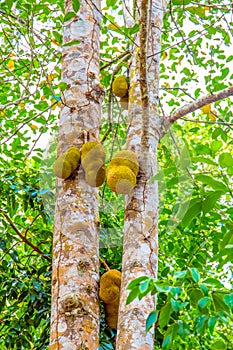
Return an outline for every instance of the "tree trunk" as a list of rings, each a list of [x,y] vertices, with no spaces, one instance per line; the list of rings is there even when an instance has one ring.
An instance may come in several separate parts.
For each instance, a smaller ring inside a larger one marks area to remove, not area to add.
[[[168,121],[157,114],[157,109],[159,90],[160,53],[149,58],[147,57],[161,51],[160,39],[162,26],[163,15],[166,8],[166,1],[154,1],[150,4],[142,0],[140,6],[140,32],[136,42],[138,46],[134,47],[132,63],[130,71],[129,119],[128,124],[127,148],[136,152],[139,158],[140,169],[137,181],[137,185],[132,193],[125,198],[125,218],[123,252],[122,277],[121,293],[118,324],[117,350],[152,350],[154,346],[154,339],[153,328],[146,334],[146,320],[150,312],[156,308],[156,298],[149,295],[140,301],[136,299],[130,304],[126,305],[127,294],[126,287],[132,280],[140,276],[157,277],[158,257],[158,190],[156,181],[150,184],[146,183],[156,172],[156,154],[157,144],[168,128]]]
[[[57,192],[54,229],[53,252],[52,301],[50,350],[98,349],[99,333],[99,316],[100,318],[98,295],[99,265],[99,245],[98,241],[99,225],[97,189],[89,186],[85,181],[83,171],[80,167],[68,180],[57,180]],[[80,148],[86,137],[91,141],[99,141],[99,127],[101,111],[100,104],[102,90],[99,84],[99,26],[101,17],[98,10],[100,5],[98,0],[89,3],[81,1],[79,10],[76,16],[65,22],[64,29],[64,43],[62,55],[63,62],[62,71],[62,79],[67,85],[63,98],[64,105],[61,112],[58,142],[58,156],[73,145]],[[72,0],[66,0],[65,5],[65,13],[74,12],[72,5]]]

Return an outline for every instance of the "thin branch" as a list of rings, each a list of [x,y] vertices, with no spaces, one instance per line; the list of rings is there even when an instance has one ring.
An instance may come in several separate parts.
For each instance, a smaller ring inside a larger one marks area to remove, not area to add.
[[[179,119],[184,116],[199,109],[204,106],[212,103],[226,98],[232,95],[233,95],[233,86],[230,86],[230,87],[221,91],[217,93],[208,95],[199,99],[193,103],[187,104],[173,112],[168,118],[169,123],[172,124]]]
[[[13,137],[26,125],[31,121],[34,120],[45,112],[52,108],[54,105],[58,103],[58,101],[55,102],[44,110],[35,116],[32,117],[27,120],[26,121],[22,123],[22,125],[18,127],[18,129],[5,140],[2,142],[0,144],[4,144],[6,143]]]
[[[103,70],[108,67],[112,65],[113,63],[126,56],[128,56],[127,59],[131,57],[131,53],[127,50],[127,51],[119,55],[113,59],[111,61],[100,67],[100,71]]]
[[[27,95],[20,98],[14,101],[12,101],[4,105],[0,105],[0,111],[2,111],[6,108],[12,105],[16,105],[15,106],[19,104],[24,100],[29,99],[29,98],[32,94],[32,93],[29,95]]]
[[[100,262],[103,267],[104,267],[105,271],[109,271],[110,269],[106,262],[104,260],[100,259]]]
[[[196,120],[185,118],[181,117],[183,118],[179,118],[185,121],[187,121],[195,123],[213,124],[220,125],[225,125],[231,127],[233,127],[233,123],[222,122],[214,121],[210,121]]]
[[[159,51],[155,53],[148,56],[147,58],[151,58],[152,57],[160,54],[167,51],[168,50],[173,47],[175,47],[179,45],[179,44],[186,43],[186,41],[190,40],[190,42],[193,43],[197,40],[203,36],[204,36],[209,32],[207,31],[209,27],[213,27],[213,25],[212,24],[200,31],[201,32],[196,33],[190,37],[184,38],[181,40]],[[221,15],[215,22],[215,23],[219,23],[219,22],[224,15]],[[198,35],[198,37],[193,40],[191,40],[193,38]]]
[[[15,226],[13,222],[11,220],[6,213],[4,213],[0,208],[0,211],[13,230],[14,230],[16,234],[20,237],[23,242],[30,246],[33,250],[37,252],[48,261],[51,262],[51,258],[49,257],[44,253],[36,246],[33,244],[23,235],[21,233]]]

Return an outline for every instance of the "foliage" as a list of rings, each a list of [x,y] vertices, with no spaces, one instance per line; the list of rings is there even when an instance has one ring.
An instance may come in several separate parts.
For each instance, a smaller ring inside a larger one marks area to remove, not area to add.
[[[66,84],[61,82],[61,64],[62,24],[64,20],[63,1],[51,0],[34,1],[28,0],[19,1],[5,0],[1,2],[1,72],[0,97],[1,153],[0,166],[2,170],[0,180],[0,280],[2,288],[0,294],[0,349],[48,349],[51,275],[51,250],[55,184],[51,169],[55,158],[56,142],[52,143],[47,152],[47,139],[57,132],[58,114]],[[231,275],[233,254],[232,247],[233,216],[232,201],[232,177],[233,171],[232,142],[233,118],[230,98],[211,105],[211,111],[205,114],[199,111],[177,122],[159,144],[158,154],[159,170],[155,178],[159,183],[160,195],[159,242],[159,272],[157,281],[149,280],[146,276],[131,283],[129,298],[141,297],[150,292],[158,294],[158,307],[148,315],[147,328],[155,327],[156,338],[155,349],[179,349],[182,343],[182,348],[231,349],[233,343],[232,326],[232,286],[229,281]],[[230,85],[232,78],[230,67],[233,57],[230,51],[231,42],[229,13],[231,2],[215,0],[202,2],[171,0],[164,18],[160,70],[161,74],[159,112],[168,115],[177,108],[206,94],[220,91]],[[101,128],[101,135],[107,155],[107,164],[114,154],[125,147],[127,112],[121,110],[118,98],[109,95],[113,74],[128,76],[129,51],[140,26],[137,22],[130,28],[125,25],[122,12],[122,2],[118,0],[108,0],[102,5],[101,44],[101,83],[106,90]],[[112,268],[121,269],[122,237],[124,218],[124,197],[111,192],[104,184],[99,191],[101,228],[100,237],[100,257]],[[101,323],[100,350],[114,349],[115,333],[106,326],[102,312]],[[65,19],[72,18],[79,9],[79,1],[73,1],[73,12],[68,13]]]

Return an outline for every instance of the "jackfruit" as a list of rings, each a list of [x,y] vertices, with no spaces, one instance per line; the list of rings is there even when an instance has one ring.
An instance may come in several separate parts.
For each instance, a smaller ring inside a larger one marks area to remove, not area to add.
[[[109,270],[101,276],[100,281],[100,287],[99,296],[101,300],[105,303],[105,316],[106,322],[110,328],[117,328],[118,314],[119,304],[120,292],[121,278],[121,274],[122,273],[117,270]]]
[[[72,146],[65,152],[58,157],[55,162],[53,168],[54,172],[57,177],[65,179],[69,177],[74,170],[78,167],[80,160],[80,152],[78,148],[73,146]]]
[[[105,179],[105,170],[104,166],[106,155],[105,151],[102,145],[98,142],[87,142],[82,146],[81,151],[81,161],[83,168],[85,172],[85,177],[86,181],[90,186],[94,187],[98,187],[104,183]]]
[[[108,171],[113,165],[122,166],[128,166],[134,173],[137,176],[139,169],[139,164],[137,156],[135,153],[129,150],[123,150],[116,153],[111,161],[108,166]]]
[[[139,169],[139,164],[137,156],[134,152],[128,150],[124,150],[116,153],[116,154],[111,161],[108,166],[106,170],[107,182],[111,190],[120,194],[126,194],[130,193],[136,184],[136,177],[138,173]]]
[[[85,179],[88,184],[92,187],[97,187],[101,186],[104,182],[106,178],[106,174],[105,169],[103,166],[98,169],[91,169],[86,171],[85,174]]]
[[[122,109],[126,110],[128,109],[128,105],[129,99],[128,94],[125,96],[120,98],[120,104]]]
[[[107,174],[107,182],[109,187],[113,192],[117,192],[119,194],[126,194],[130,193],[135,186],[136,184],[136,177],[132,170],[129,167],[125,166],[121,166],[113,165],[108,169]]]
[[[112,86],[112,90],[115,95],[119,97],[123,97],[127,95],[129,86],[127,80],[125,76],[121,75],[121,76],[116,77],[113,82]]]
[[[84,144],[81,149],[81,162],[84,169],[85,171],[87,167],[87,166],[92,163],[98,159],[102,160],[102,165],[103,165],[105,161],[106,155],[105,151],[101,143],[97,142],[88,142]]]
[[[112,303],[106,304],[105,305],[105,318],[107,325],[111,328],[117,328],[118,317],[119,301],[119,297],[118,300]]]

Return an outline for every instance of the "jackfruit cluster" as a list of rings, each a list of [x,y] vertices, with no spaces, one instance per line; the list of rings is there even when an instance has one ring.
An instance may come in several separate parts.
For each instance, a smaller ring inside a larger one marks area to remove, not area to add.
[[[80,152],[78,148],[73,146],[72,146],[65,152],[58,157],[55,162],[53,168],[55,175],[60,178],[65,179],[69,177],[74,170],[78,167],[80,160]]]
[[[107,325],[111,328],[117,328],[118,314],[120,294],[121,278],[121,272],[117,270],[109,270],[101,276],[100,281],[100,288],[99,295],[100,299],[104,302],[105,310],[105,318]]]
[[[113,82],[112,89],[113,93],[117,96],[120,97],[120,104],[123,109],[128,109],[128,91],[129,87],[128,82],[125,76],[121,75],[121,76],[116,77]]]
[[[88,142],[84,144],[83,145],[81,149],[81,163],[83,168],[85,172],[85,179],[88,184],[92,187],[98,187],[102,185],[105,180],[106,177],[104,163],[105,163],[106,155],[105,151],[102,145],[98,142]]]
[[[137,156],[134,152],[127,150],[117,152],[109,164],[106,171],[107,177],[107,182],[109,187],[113,192],[117,192],[119,194],[127,194],[132,191],[136,184],[136,179],[139,169],[139,164]]]

